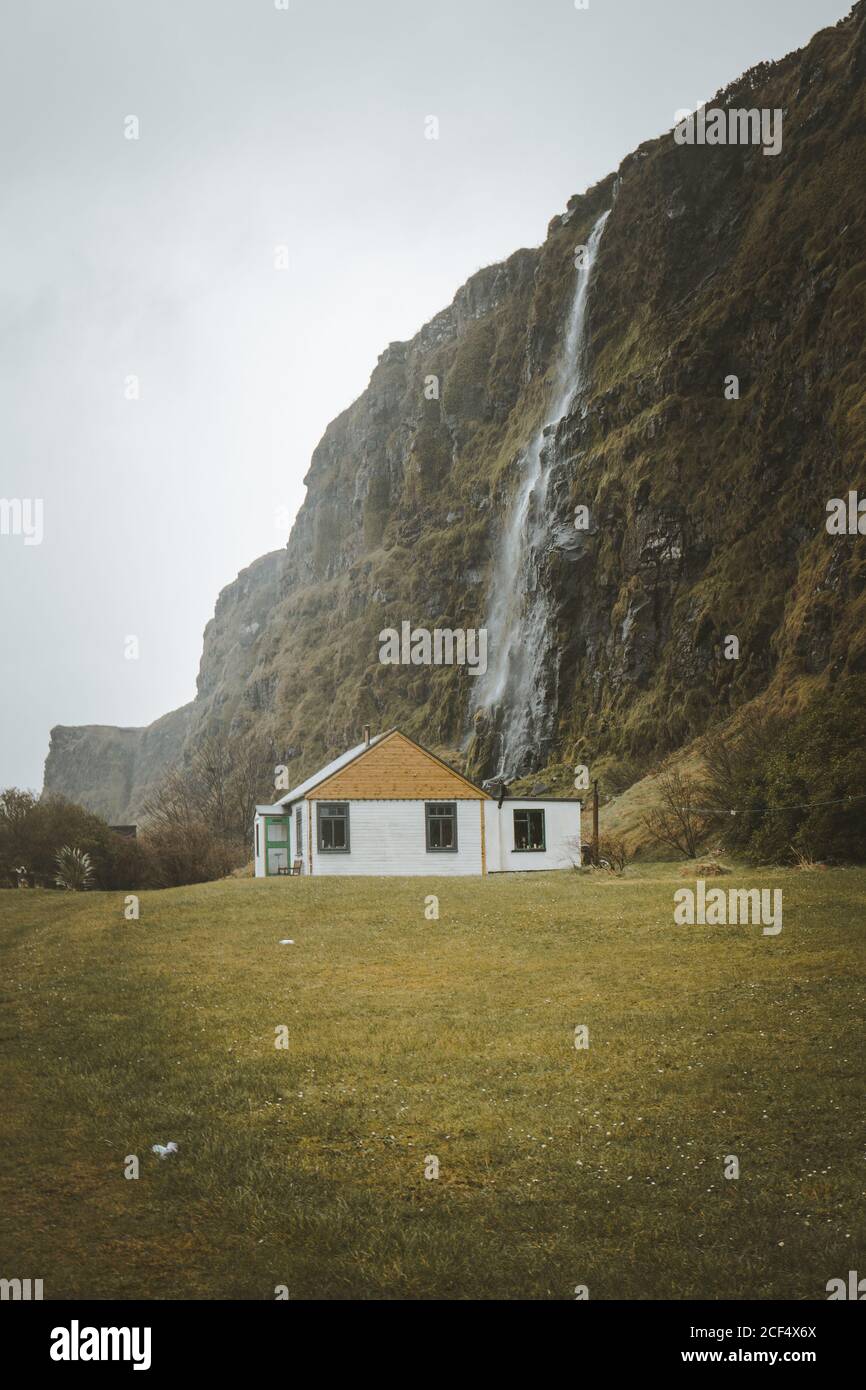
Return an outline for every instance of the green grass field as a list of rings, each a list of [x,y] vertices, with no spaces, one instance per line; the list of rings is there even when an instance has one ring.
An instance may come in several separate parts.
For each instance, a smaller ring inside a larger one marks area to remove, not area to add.
[[[866,1266],[863,1106],[864,924],[866,870],[738,872],[720,884],[783,887],[785,928],[773,939],[756,927],[676,927],[672,891],[688,882],[674,865],[631,869],[623,879],[568,873],[448,880],[237,880],[141,895],[141,921],[124,920],[122,894],[0,893],[2,960],[1,1276],[44,1279],[45,1298],[273,1298],[279,1284],[295,1299],[455,1298],[568,1299],[584,1284],[591,1299],[826,1298],[826,1280]],[[177,1140],[179,1155],[160,1162],[150,1145]],[[439,895],[440,920],[425,920],[424,898]],[[575,1026],[589,1026],[589,1050],[575,1049]],[[739,1180],[723,1177],[727,1154],[739,1159]],[[140,1178],[124,1178],[126,1157],[140,1157]],[[429,1155],[439,1158],[439,1179],[424,1177]],[[288,1049],[273,1045],[280,1025],[288,1028]]]

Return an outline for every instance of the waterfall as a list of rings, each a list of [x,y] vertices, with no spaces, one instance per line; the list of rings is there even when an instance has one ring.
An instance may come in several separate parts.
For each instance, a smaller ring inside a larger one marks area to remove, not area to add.
[[[521,457],[522,475],[500,537],[488,601],[488,670],[475,686],[473,710],[485,710],[495,735],[496,774],[507,778],[521,775],[544,763],[549,748],[553,724],[555,684],[557,663],[549,660],[552,654],[549,600],[539,583],[540,567],[551,540],[546,501],[550,472],[556,455],[555,428],[587,384],[586,340],[588,292],[609,209],[594,224],[577,277],[562,347],[555,367],[551,403],[546,419]]]

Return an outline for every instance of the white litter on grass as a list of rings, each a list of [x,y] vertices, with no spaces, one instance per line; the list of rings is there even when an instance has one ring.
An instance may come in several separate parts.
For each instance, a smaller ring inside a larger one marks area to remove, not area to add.
[[[169,1141],[168,1145],[154,1144],[151,1150],[158,1155],[161,1160],[173,1153],[178,1152],[178,1147],[177,1143],[173,1141]]]
[[[281,939],[279,944],[295,944],[294,940],[290,939]]]

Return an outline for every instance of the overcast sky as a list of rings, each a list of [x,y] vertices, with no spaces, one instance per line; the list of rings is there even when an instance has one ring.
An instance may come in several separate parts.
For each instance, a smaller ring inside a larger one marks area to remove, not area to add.
[[[3,658],[0,783],[40,788],[50,726],[57,723],[142,725],[193,697],[203,629],[220,589],[257,556],[286,543],[280,512],[295,516],[312,450],[328,422],[359,394],[386,343],[412,336],[477,268],[542,240],[550,218],[642,141],[671,128],[677,108],[693,107],[757,61],[780,57],[849,11],[847,0],[596,0],[583,12],[570,0],[291,0],[284,12],[271,0],[4,0],[0,36],[0,497],[44,500],[44,539],[28,546],[21,535],[0,535],[0,598]],[[288,270],[275,269],[276,246],[288,247]],[[439,140],[425,139],[426,117],[439,120]],[[139,660],[124,659],[129,636],[139,639]],[[139,139],[126,139],[130,115],[139,119]],[[140,399],[126,399],[131,375],[139,380]]]

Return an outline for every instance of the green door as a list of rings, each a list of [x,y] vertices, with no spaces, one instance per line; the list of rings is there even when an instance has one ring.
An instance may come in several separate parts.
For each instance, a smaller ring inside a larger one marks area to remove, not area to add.
[[[265,820],[264,835],[264,856],[266,876],[277,875],[280,871],[287,872],[289,867],[289,853],[290,849],[289,834],[289,818],[284,816],[266,816]]]

